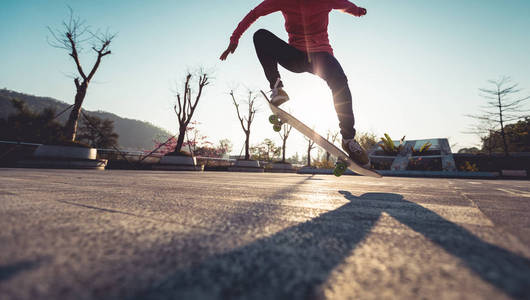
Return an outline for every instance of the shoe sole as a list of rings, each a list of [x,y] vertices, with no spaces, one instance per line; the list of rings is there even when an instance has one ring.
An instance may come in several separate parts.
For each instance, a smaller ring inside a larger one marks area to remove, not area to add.
[[[274,101],[271,101],[271,104],[278,107],[279,106],[288,101],[289,101],[289,98],[281,97],[283,98],[278,99]]]
[[[343,147],[342,148],[345,153],[348,154],[348,157],[357,164],[362,167],[366,168],[370,168],[371,164],[370,158],[368,156],[368,162],[364,164],[363,164],[360,162],[351,157],[351,156],[347,150]]]

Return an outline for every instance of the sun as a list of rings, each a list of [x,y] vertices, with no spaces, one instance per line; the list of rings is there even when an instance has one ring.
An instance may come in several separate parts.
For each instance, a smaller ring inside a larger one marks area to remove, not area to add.
[[[288,92],[290,99],[285,105],[285,109],[309,127],[313,128],[324,136],[328,130],[335,131],[339,131],[337,115],[334,108],[333,99],[331,91],[324,80],[314,75],[313,74],[286,74],[282,76],[286,91]]]

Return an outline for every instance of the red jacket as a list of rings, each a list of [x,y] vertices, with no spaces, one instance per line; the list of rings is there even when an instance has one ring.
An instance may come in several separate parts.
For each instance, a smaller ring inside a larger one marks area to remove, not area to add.
[[[230,39],[231,43],[237,44],[242,35],[259,17],[264,16],[277,11],[281,11],[285,19],[285,27],[289,37],[289,44],[300,50],[307,52],[318,52],[325,51],[333,54],[333,50],[329,43],[327,30],[329,12],[333,9],[338,9],[353,15],[359,15],[359,8],[354,4],[346,0],[265,0],[255,8],[249,12],[241,22],[233,33]]]

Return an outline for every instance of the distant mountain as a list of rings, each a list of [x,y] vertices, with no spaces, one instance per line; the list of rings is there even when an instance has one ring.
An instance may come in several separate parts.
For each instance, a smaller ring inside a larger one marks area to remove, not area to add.
[[[153,140],[158,136],[170,136],[169,132],[152,124],[138,120],[123,118],[112,113],[101,111],[91,111],[83,110],[86,114],[94,115],[100,118],[113,120],[115,131],[119,136],[118,142],[121,149],[136,150],[147,150],[152,149],[154,144]],[[10,101],[11,98],[16,98],[25,102],[30,109],[34,111],[40,111],[47,107],[52,107],[59,113],[71,105],[49,97],[40,97],[16,92],[5,89],[0,89],[0,118],[6,119],[9,114],[15,113],[15,110]],[[59,117],[58,120],[65,123],[68,117],[68,111]]]

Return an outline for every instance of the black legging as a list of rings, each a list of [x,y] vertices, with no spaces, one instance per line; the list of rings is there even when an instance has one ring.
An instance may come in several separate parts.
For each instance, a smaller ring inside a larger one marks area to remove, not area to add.
[[[254,34],[254,44],[258,58],[263,67],[266,77],[272,89],[280,75],[278,69],[278,64],[290,71],[297,73],[309,72],[317,75],[326,81],[332,92],[333,96],[335,109],[339,120],[339,125],[342,136],[345,140],[355,137],[354,118],[352,107],[352,97],[348,85],[347,78],[340,64],[332,54],[325,52],[306,53],[288,44],[267,30],[261,29]],[[281,82],[279,86],[284,86]]]

